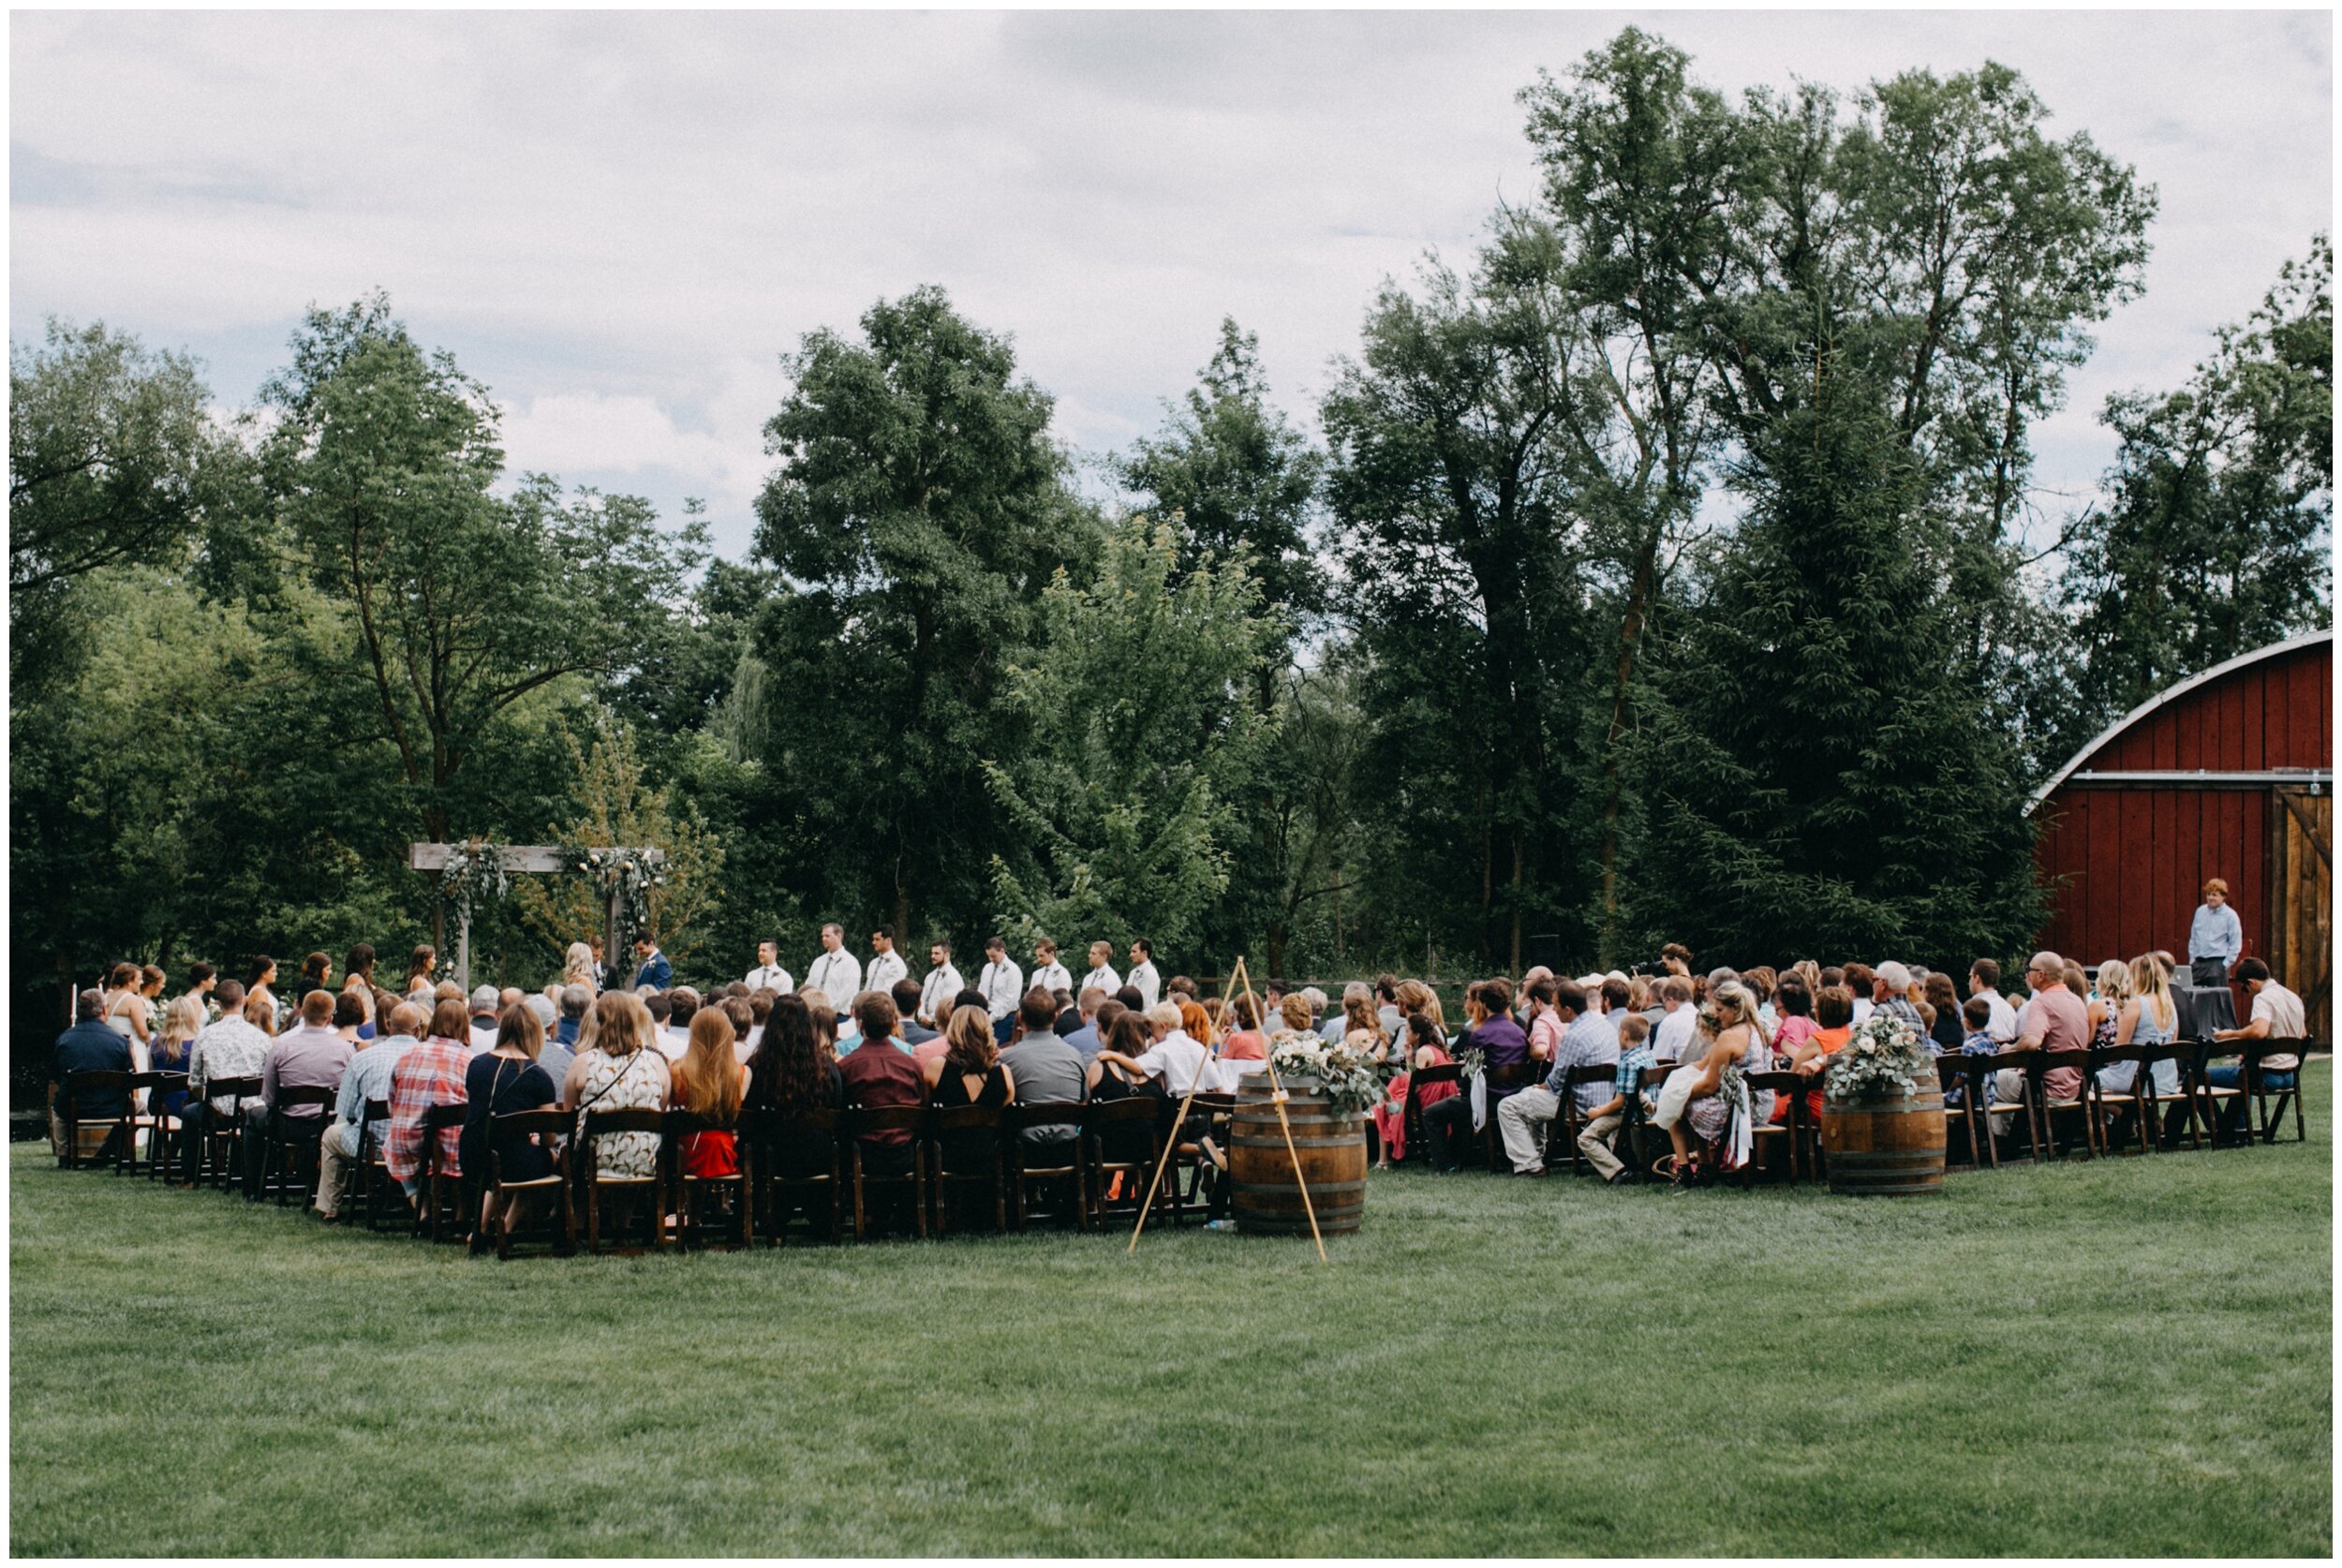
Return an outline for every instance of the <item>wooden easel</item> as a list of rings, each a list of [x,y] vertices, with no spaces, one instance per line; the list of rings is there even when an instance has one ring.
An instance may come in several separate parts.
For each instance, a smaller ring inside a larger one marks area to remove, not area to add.
[[[1208,1067],[1220,1059],[1220,1042],[1215,1040],[1206,1064],[1198,1068],[1179,1105],[1139,1213],[1125,1254],[1134,1253],[1167,1165],[1178,1146],[1180,1130]],[[1265,1052],[1264,1062],[1271,1081],[1272,1100],[1321,1264],[1329,1262],[1314,1215],[1313,1206],[1292,1136],[1286,1107],[1288,1096],[1278,1077],[1273,1063],[1273,1053]],[[1240,981],[1245,998],[1252,1001],[1254,1017],[1265,1037],[1267,1032],[1259,1003],[1251,987],[1246,962],[1240,955],[1234,964],[1223,995],[1223,1006],[1232,1000]]]

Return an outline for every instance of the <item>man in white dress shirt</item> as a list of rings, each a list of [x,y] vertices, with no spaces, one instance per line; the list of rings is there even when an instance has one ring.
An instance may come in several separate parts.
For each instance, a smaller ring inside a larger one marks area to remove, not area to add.
[[[1139,990],[1144,1008],[1151,1008],[1161,999],[1162,988],[1161,977],[1152,961],[1151,941],[1143,938],[1133,940],[1130,950],[1131,968],[1126,982]]]
[[[1071,994],[1074,988],[1070,971],[1059,961],[1057,945],[1051,938],[1044,937],[1037,939],[1034,950],[1036,966],[1030,976],[1030,987],[1044,989],[1054,993],[1061,989]]]
[[[1017,966],[1007,958],[1004,938],[993,936],[986,943],[986,964],[981,972],[977,987],[984,997],[988,1014],[992,1020],[996,1040],[1005,1044],[1014,1027],[1015,1016],[1024,992],[1023,977]]]
[[[777,963],[778,946],[776,940],[766,939],[759,942],[757,952],[759,966],[744,975],[744,982],[753,992],[760,989],[770,989],[779,994],[787,994],[794,990],[794,982],[787,970]]]
[[[964,987],[964,981],[951,960],[951,948],[947,942],[935,942],[930,947],[930,971],[922,983],[916,1015],[919,1024],[941,1030],[944,1021],[940,1014],[951,1007],[954,999]]]
[[[823,992],[841,1013],[851,1008],[852,998],[863,989],[861,965],[843,946],[841,925],[834,922],[823,925],[821,934],[823,949],[809,968],[805,985]]]
[[[1113,949],[1111,944],[1102,939],[1091,943],[1089,952],[1090,967],[1082,983],[1083,988],[1096,987],[1104,990],[1110,995],[1120,988],[1122,982],[1110,966]]]
[[[864,989],[891,993],[893,986],[908,975],[906,961],[895,950],[895,935],[892,925],[881,925],[872,933],[871,941],[874,955],[867,965],[863,980]]]

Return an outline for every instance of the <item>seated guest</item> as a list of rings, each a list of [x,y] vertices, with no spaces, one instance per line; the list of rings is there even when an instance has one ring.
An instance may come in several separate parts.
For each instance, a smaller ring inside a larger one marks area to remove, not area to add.
[[[1381,1167],[1406,1158],[1404,1109],[1414,1071],[1427,1068],[1452,1065],[1453,1059],[1437,1024],[1427,1014],[1418,1014],[1413,1020],[1401,1020],[1409,1037],[1416,1043],[1406,1061],[1408,1068],[1392,1077],[1386,1104],[1376,1107],[1374,1117],[1382,1148]],[[1427,1117],[1430,1109],[1447,1100],[1462,1097],[1461,1084],[1445,1081],[1427,1085],[1417,1096],[1418,1113]]]
[[[1617,1063],[1621,1036],[1619,1027],[1593,1004],[1584,987],[1575,982],[1548,980],[1539,980],[1538,987],[1552,986],[1554,1013],[1565,1027],[1543,1083],[1519,1089],[1492,1106],[1507,1155],[1516,1175],[1541,1176],[1545,1169],[1541,1152],[1547,1129],[1560,1113],[1564,1092],[1571,1093],[1581,1115],[1611,1098],[1600,1081],[1567,1087],[1569,1072],[1579,1066],[1608,1066]],[[1477,1027],[1474,1033],[1484,1040],[1490,1025],[1500,1024],[1519,1032],[1508,1014],[1491,1014],[1490,1022]],[[1482,990],[1483,1005],[1497,998],[1487,982]],[[1450,1117],[1442,1117],[1450,1126],[1449,1139],[1461,1134]],[[1462,1126],[1469,1127],[1468,1109]],[[1432,1139],[1436,1150],[1442,1140]]]
[[[2082,998],[2067,984],[2066,963],[2057,954],[2045,951],[2034,954],[2024,976],[2032,993],[2019,1013],[2016,1049],[2043,1052],[2085,1049],[2091,1040],[2086,1008]],[[2075,1068],[2058,1068],[2044,1074],[2042,1086],[2047,1098],[2056,1102],[2078,1100],[2082,1092],[2082,1072]],[[1998,1092],[2001,1099],[2013,1103],[2023,1095],[2023,1074],[2014,1069],[2003,1069],[1999,1074]]]
[[[1813,998],[1801,976],[1792,971],[1780,977],[1775,989],[1775,1012],[1778,1023],[1772,1033],[1772,1046],[1777,1058],[1789,1056],[1819,1031],[1820,1026],[1813,1016]]]
[[[1148,1049],[1134,1058],[1103,1046],[1097,1060],[1112,1059],[1124,1068],[1161,1080],[1169,1098],[1183,1099],[1197,1089],[1202,1077],[1208,1088],[1211,1054],[1184,1030],[1179,1005],[1164,1000],[1147,1010],[1141,1015],[1149,1032]]]
[[[1663,1062],[1679,1062],[1689,1054],[1697,1022],[1693,982],[1687,977],[1671,975],[1657,986],[1663,1013],[1654,1029],[1653,1044],[1654,1059]]]
[[[182,1106],[181,1182],[189,1185],[195,1183],[202,1144],[209,1128],[222,1125],[238,1114],[239,1104],[229,1096],[207,1096],[205,1092],[212,1079],[259,1077],[271,1038],[245,1014],[249,999],[240,981],[222,981],[215,993],[222,1015],[198,1034],[188,1052],[189,1100]],[[257,1093],[244,1099],[242,1108],[257,1111],[261,1102]]]
[[[1307,992],[1289,993],[1282,1002],[1279,1031],[1312,1036],[1316,1032],[1316,1014]]]
[[[1056,1012],[1052,1031],[1062,1038],[1080,1027],[1083,1020],[1071,991],[1066,989],[1053,989],[1050,994]]]
[[[112,1126],[88,1132],[93,1124],[121,1117],[128,1109],[128,1091],[118,1089],[74,1095],[68,1074],[79,1072],[112,1072],[129,1073],[136,1070],[128,1040],[101,1019],[106,1000],[101,990],[90,987],[76,994],[75,1023],[57,1038],[52,1047],[52,1077],[56,1086],[52,1113],[52,1147],[61,1157],[66,1149],[66,1115],[77,1116],[85,1131],[80,1140],[82,1154],[108,1146]]]
[[[594,1004],[596,992],[586,984],[573,983],[563,986],[557,1001],[557,1018],[546,1040],[539,1063],[557,1086],[566,1079],[584,1024]]]
[[[763,1033],[776,1001],[782,993],[767,988],[762,988],[751,992],[749,999],[751,1017],[751,1026],[746,1041],[748,1057],[752,1057],[762,1042]]]
[[[978,1020],[971,1010],[964,1009],[955,1013],[947,1032],[947,1055],[923,1071],[928,1103],[940,1108],[1004,1107],[1017,1098],[1013,1072],[1001,1062],[989,1020]],[[941,1170],[956,1175],[979,1171],[997,1152],[998,1135],[987,1129],[963,1129],[941,1135],[937,1144]],[[1047,992],[1031,990],[1020,1005],[1020,1016],[1028,1008],[1045,1024],[1055,1012]]]
[[[840,1054],[838,1050],[837,1015],[833,1002],[826,993],[816,987],[805,987],[795,993],[806,1003],[812,1025],[831,1058],[836,1060]]]
[[[1481,982],[1477,987],[1477,1016],[1471,1021],[1459,1046],[1481,1050],[1488,1070],[1524,1066],[1529,1060],[1527,1036],[1511,1013],[1512,994],[1509,981],[1500,978]],[[1500,1101],[1517,1091],[1514,1086],[1499,1086],[1491,1082],[1489,1091],[1489,1113],[1493,1115]],[[1599,1014],[1601,1010],[1591,991],[1582,1011]],[[1474,1013],[1473,993],[1467,992],[1467,1016]]]
[[[150,1045],[150,1072],[185,1074],[189,1072],[192,1042],[205,1026],[204,1001],[191,993],[174,998],[165,1010],[162,1025]],[[185,1087],[157,1092],[149,1104],[149,1111],[168,1118],[178,1118],[189,1095]]]
[[[2246,988],[2251,999],[2248,1022],[2241,1028],[2216,1030],[2216,1042],[2306,1039],[2305,1011],[2300,996],[2274,980],[2265,961],[2250,956],[2234,965],[2231,978]],[[2259,1082],[2270,1092],[2296,1088],[2300,1058],[2297,1053],[2273,1053],[2262,1058]],[[2232,1138],[2246,1129],[2249,1096],[2240,1095],[2221,1100],[2217,1131]],[[2205,1081],[2217,1087],[2243,1087],[2242,1063],[2213,1065],[2206,1070]]]
[[[560,1104],[578,1113],[577,1134],[584,1136],[589,1110],[662,1109],[670,1099],[671,1076],[668,1061],[655,1045],[652,1014],[644,998],[630,991],[604,991],[596,1000],[592,1017],[593,1039],[588,1044],[582,1031],[579,1048],[562,1087]],[[651,1177],[656,1168],[661,1135],[654,1131],[629,1131],[594,1133],[592,1154],[600,1176],[629,1181]]]
[[[890,994],[866,991],[854,998],[855,1016],[862,1034],[862,1043],[837,1061],[846,1105],[853,1109],[923,1104],[926,1100],[928,1081],[910,1053],[895,1048],[892,1039],[898,1018]],[[912,1167],[912,1133],[908,1128],[883,1129],[862,1140],[865,1167],[887,1177],[904,1174]],[[963,1009],[954,1013],[946,1036],[955,1036],[980,1026],[987,1042],[991,1041],[991,1021],[987,1011],[979,1026],[962,1023]]]
[[[751,1042],[756,1022],[751,1004],[746,997],[732,995],[730,987],[719,1002],[712,1004],[722,1013],[733,1027],[735,1059],[743,1066],[752,1053]]]
[[[1266,1061],[1267,1039],[1261,1029],[1262,1003],[1250,994],[1239,994],[1228,1001],[1232,1026],[1221,1044],[1219,1055],[1224,1061]],[[1195,1033],[1189,1025],[1190,1034]]]
[[[1351,982],[1344,988],[1340,1012],[1327,1017],[1318,1028],[1319,1036],[1328,1043],[1340,1043],[1352,1033],[1363,1029],[1382,1041],[1386,1034],[1374,1009],[1372,988],[1364,982]]]
[[[1149,1098],[1160,1103],[1167,1098],[1162,1078],[1149,1075],[1135,1064],[1150,1047],[1145,1015],[1134,1013],[1108,998],[1101,1008],[1101,1018],[1110,1010],[1112,1016],[1103,1025],[1104,1041],[1086,1067],[1088,1096],[1092,1102],[1106,1102],[1134,1098]],[[1146,1158],[1154,1147],[1150,1124],[1143,1122],[1111,1124],[1101,1137],[1102,1159],[1110,1163],[1131,1163]]]
[[[685,1139],[681,1152],[685,1174],[704,1179],[720,1179],[739,1174],[735,1132],[748,1077],[748,1068],[739,1062],[734,1051],[734,1032],[729,1016],[719,1008],[701,1008],[694,1013],[686,1054],[674,1070],[670,1104],[689,1114],[703,1125]]]
[[[1771,1070],[1772,1053],[1757,1020],[1755,998],[1738,980],[1725,983],[1711,992],[1711,1004],[1719,1026],[1712,1039],[1703,1032],[1697,1039],[1707,1045],[1699,1062],[1677,1068],[1663,1085],[1652,1124],[1667,1130],[1674,1145],[1674,1153],[1654,1164],[1654,1173],[1673,1180],[1683,1180],[1701,1164],[1705,1148],[1770,1118],[1774,1109],[1772,1091],[1747,1091],[1745,1075]]]
[[[1925,1002],[1934,1015],[1928,1028],[1937,1054],[1960,1051],[1964,1037],[1962,1010],[1951,977],[1942,972],[1931,972],[1922,983]],[[1775,1030],[1775,1048],[1781,1049],[1780,1032]]]
[[[839,1065],[830,1057],[801,995],[775,995],[757,1049],[750,1058],[749,1085],[743,1102],[745,1108],[771,1112],[785,1122],[817,1109],[837,1110],[845,1103]],[[808,1179],[830,1172],[834,1139],[831,1132],[802,1129],[775,1145],[775,1171],[785,1179]]]
[[[1993,1056],[2001,1048],[1991,1035],[1993,1011],[1989,998],[1973,995],[1962,1006],[1960,1015],[1965,1028],[1958,1054],[1964,1056]],[[1964,1078],[1938,1073],[1943,1082],[1943,1099],[1947,1106],[1956,1108],[1964,1103]],[[1992,1105],[1994,1096],[1993,1074],[1984,1074],[1985,1105]]]
[[[1107,1025],[1100,1021],[1100,1011],[1111,998],[1110,994],[1098,987],[1085,987],[1080,994],[1077,1006],[1078,1024],[1071,1033],[1060,1033],[1067,1044],[1079,1055],[1087,1065],[1104,1040]],[[1118,1012],[1122,1011],[1117,1003]]]
[[[1522,995],[1522,1013],[1519,1021],[1526,1030],[1528,1060],[1549,1064],[1558,1049],[1568,1024],[1555,1009],[1559,981],[1548,971],[1526,983]]]
[[[1643,1090],[1645,1076],[1656,1061],[1651,1043],[1653,1029],[1648,1017],[1631,1012],[1619,1025],[1620,1056],[1614,1075],[1612,1098],[1586,1110],[1588,1119],[1578,1138],[1578,1149],[1607,1184],[1615,1184],[1629,1167],[1640,1169],[1639,1151],[1629,1149],[1625,1160],[1621,1158],[1614,1142],[1623,1132],[1628,1095],[1637,1096],[1642,1115],[1649,1116],[1653,1107]]]
[[[1875,1004],[1877,987],[1875,972],[1861,963],[1844,965],[1843,981],[1854,1000],[1852,1025],[1858,1028],[1867,1020]]]
[[[668,992],[669,1015],[666,1025],[667,1033],[675,1043],[675,1048],[669,1052],[662,1043],[662,1050],[674,1060],[678,1059],[688,1049],[690,1025],[703,1004],[702,999],[694,988],[685,985],[676,985]]]
[[[322,985],[312,987],[302,996],[298,1025],[273,1043],[263,1062],[261,1097],[268,1124],[275,1135],[319,1130],[331,1119],[322,1107],[304,1106],[278,1109],[277,1102],[282,1089],[293,1087],[338,1090],[355,1049],[333,1025],[337,998]],[[250,1195],[259,1192],[267,1140],[250,1136],[245,1141],[245,1188]]]
[[[430,1016],[415,1002],[398,1002],[386,1015],[381,1033],[353,1056],[337,1092],[334,1119],[321,1136],[319,1182],[314,1206],[329,1220],[336,1219],[350,1165],[358,1160],[365,1109],[370,1101],[391,1101],[393,1071],[408,1050],[426,1033]],[[387,1131],[386,1126],[378,1128],[378,1138]]]
[[[501,1216],[500,1201],[487,1187],[497,1171],[506,1181],[535,1180],[554,1171],[554,1155],[530,1137],[507,1137],[497,1143],[495,1167],[490,1159],[491,1117],[514,1115],[552,1106],[557,1100],[556,1085],[541,1065],[544,1028],[535,1012],[523,1004],[506,1007],[499,1016],[497,1039],[492,1050],[470,1059],[466,1077],[467,1113],[459,1139],[460,1165],[482,1188],[481,1228],[474,1233],[474,1250],[485,1248],[489,1225]]]
[[[915,1054],[919,1045],[940,1039],[940,1031],[920,1023],[917,1014],[921,983],[906,978],[895,984],[890,992],[898,1016],[897,1038]]]
[[[668,991],[659,990],[645,994],[638,993],[651,1022],[651,1036],[645,1047],[653,1049],[671,1064],[679,1058],[689,1039],[674,1039],[671,1029],[673,997]]]
[[[264,990],[247,993],[244,1005],[244,1016],[273,1041],[278,1033],[279,1027],[277,1004],[273,995]]]
[[[424,1150],[423,1117],[433,1107],[464,1102],[466,1077],[474,1053],[469,1046],[471,1015],[461,998],[445,998],[436,1004],[426,1039],[406,1051],[392,1070],[391,1123],[383,1146],[386,1171],[412,1199],[420,1191]],[[460,1175],[460,1128],[443,1128],[433,1158],[441,1175]]]
[[[1815,997],[1816,1028],[1788,1051],[1788,1069],[1817,1082],[1830,1065],[1830,1058],[1850,1042],[1852,1031],[1853,994],[1844,985],[1827,985]],[[1807,1111],[1817,1122],[1822,1113],[1823,1092],[1818,1087],[1807,1091]],[[1786,1122],[1786,1104],[1776,1107],[1775,1120]]]
[[[353,1055],[363,1047],[369,1038],[371,994],[345,989],[335,999],[332,1022],[334,1028],[349,1045]]]
[[[1078,1103],[1086,1098],[1087,1073],[1084,1059],[1055,1031],[1054,998],[1037,989],[1028,993],[1019,1009],[1019,1031],[1010,1045],[999,1053],[1020,1099],[1029,1103]],[[1031,1149],[1046,1149],[1054,1156],[1079,1136],[1075,1121],[1028,1127],[1019,1132],[1020,1140]],[[1034,1163],[1049,1163],[1051,1160],[1036,1156]]]
[[[499,992],[497,987],[482,984],[472,990],[469,997],[470,1010],[467,1026],[467,1039],[475,1055],[494,1049],[498,1035]]]

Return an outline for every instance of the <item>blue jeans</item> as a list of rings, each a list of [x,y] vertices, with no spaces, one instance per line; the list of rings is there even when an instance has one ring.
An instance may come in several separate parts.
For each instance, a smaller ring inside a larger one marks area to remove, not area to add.
[[[2227,1102],[2219,1117],[2219,1131],[2234,1135],[2245,1128],[2249,1110],[2249,1096],[2239,1095]],[[2239,1064],[2208,1067],[2204,1072],[2205,1081],[2211,1086],[2228,1088],[2244,1087],[2244,1068]],[[2290,1070],[2281,1072],[2263,1072],[2260,1075],[2261,1087],[2271,1091],[2290,1089],[2296,1087],[2297,1072]]]

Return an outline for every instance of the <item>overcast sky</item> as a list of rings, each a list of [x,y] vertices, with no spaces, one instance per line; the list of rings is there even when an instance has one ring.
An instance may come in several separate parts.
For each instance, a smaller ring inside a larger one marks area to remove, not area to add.
[[[2025,72],[2054,113],[2053,133],[2086,129],[2161,193],[2146,295],[2107,322],[2067,412],[2038,436],[2045,489],[2086,495],[2112,450],[2094,416],[2108,390],[2171,386],[2332,217],[2332,23],[2327,12],[1901,12],[480,14],[14,12],[11,17],[11,336],[25,341],[50,314],[107,323],[202,357],[220,402],[242,405],[276,363],[304,305],[343,303],[378,284],[422,341],[449,348],[504,402],[511,465],[652,496],[672,516],[686,495],[707,498],[720,549],[740,554],[764,473],[761,428],[786,391],[778,357],[816,326],[848,329],[874,300],[936,282],[980,325],[1013,335],[1023,369],[1058,398],[1058,434],[1093,452],[1147,434],[1208,355],[1223,314],[1257,332],[1276,397],[1306,423],[1379,278],[1409,274],[1429,246],[1462,259],[1496,200],[1528,198],[1536,185],[1514,95],[1543,66],[1560,72],[1631,19],[1688,49],[1703,80],[1727,89],[1801,77],[1849,89],[1909,67],[1953,72],[1994,57]]]

